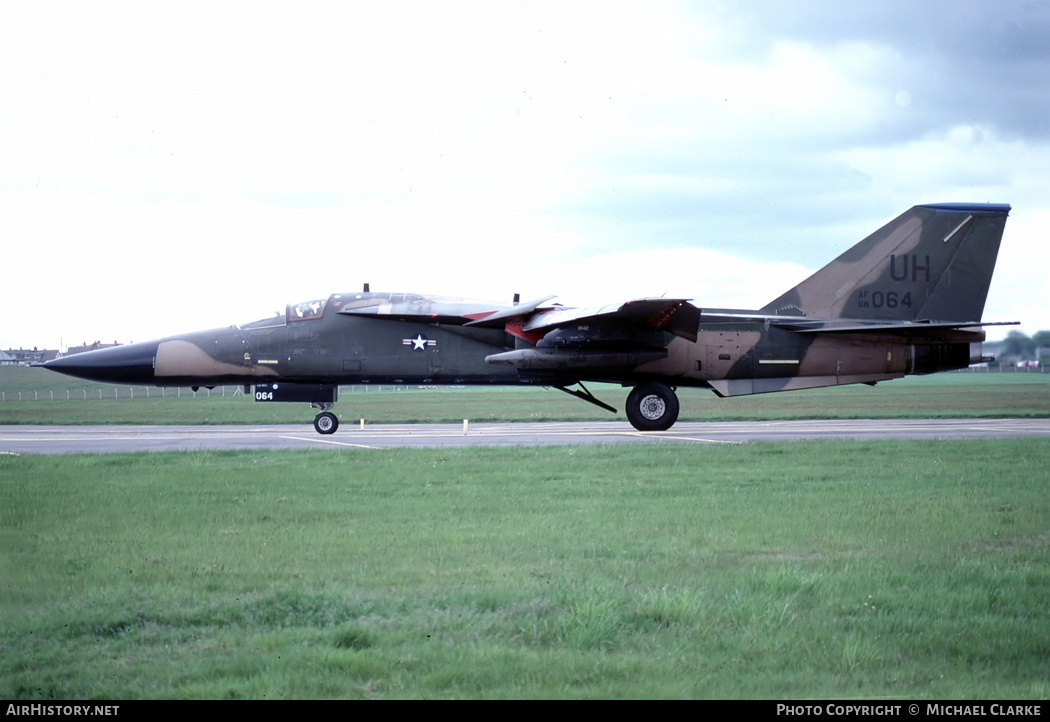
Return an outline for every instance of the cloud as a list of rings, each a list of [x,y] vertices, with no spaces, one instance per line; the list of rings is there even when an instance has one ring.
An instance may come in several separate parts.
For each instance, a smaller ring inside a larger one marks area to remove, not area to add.
[[[721,306],[765,302],[782,277],[812,271],[915,202],[988,201],[1015,205],[989,301],[1029,332],[1050,327],[1050,313],[997,290],[1011,267],[1011,286],[1047,298],[1046,279],[1016,259],[1043,258],[1038,222],[1047,208],[1047,31],[1046,3],[887,3],[862,7],[815,1],[784,3],[395,3],[186,3],[166,8],[140,3],[5,4],[0,11],[0,205],[9,275],[0,293],[6,306],[35,309],[0,326],[0,345],[56,345],[58,338],[138,339],[263,316],[281,303],[360,287],[486,297],[560,295],[618,301],[625,295],[670,293]]]
[[[905,124],[891,127],[892,131],[917,133],[940,131],[958,124],[979,125],[997,130],[1001,135],[1045,141],[1050,133],[1050,126],[1041,120],[1050,114],[1050,88],[1041,80],[1050,61],[1050,4],[1042,0],[1013,0],[992,4],[976,0],[912,3],[899,0],[851,7],[819,0],[802,0],[797,2],[756,5],[743,2],[718,3],[718,12],[724,16],[745,18],[735,39],[734,50],[748,57],[770,39],[791,39],[813,45],[820,54],[858,44],[881,49],[889,62],[863,68],[870,79],[882,87],[898,86],[898,92],[908,93],[911,111]]]

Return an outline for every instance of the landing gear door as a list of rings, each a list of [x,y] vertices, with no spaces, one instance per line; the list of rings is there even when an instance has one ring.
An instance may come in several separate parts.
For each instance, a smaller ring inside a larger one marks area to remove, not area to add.
[[[320,405],[325,404],[330,405],[336,402],[338,394],[338,386],[330,384],[306,384],[282,382],[255,384],[255,401],[260,402],[305,402]]]

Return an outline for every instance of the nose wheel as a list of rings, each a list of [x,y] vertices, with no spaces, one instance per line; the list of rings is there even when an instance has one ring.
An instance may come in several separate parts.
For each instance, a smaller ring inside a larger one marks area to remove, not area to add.
[[[321,403],[315,402],[310,405],[320,410],[314,421],[314,428],[320,434],[325,435],[332,434],[338,429],[339,423],[338,417],[329,410],[332,408],[332,403],[322,402]]]
[[[334,433],[338,429],[339,421],[337,417],[332,412],[322,412],[315,417],[314,424],[315,430],[320,434],[326,435]]]

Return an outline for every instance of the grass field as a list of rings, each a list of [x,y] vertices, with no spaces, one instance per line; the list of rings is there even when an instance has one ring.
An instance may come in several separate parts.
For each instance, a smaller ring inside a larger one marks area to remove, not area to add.
[[[0,699],[250,698],[805,698],[1046,699],[1050,686],[1050,440],[1020,440],[767,443],[715,446],[624,445],[416,450],[247,451],[0,457]],[[684,389],[683,417],[712,418],[1047,415],[1050,388],[1042,376],[1022,374],[952,374],[866,386],[728,400]],[[343,394],[340,406],[403,420],[564,418],[561,404],[597,419],[611,416],[558,392],[535,389],[454,390]],[[170,423],[198,422],[230,407],[228,423],[270,423],[263,415],[287,409],[293,422],[308,423],[311,411],[298,405],[267,406],[238,398],[141,399],[53,402],[49,421],[28,410],[51,402],[3,402],[0,417],[8,423],[127,422],[143,407]]]
[[[681,420],[911,417],[915,418],[992,416],[999,417],[1050,416],[1050,373],[952,373],[895,380],[872,387],[860,385],[721,399],[708,390],[680,389]],[[39,368],[0,367],[0,424],[89,424],[93,423],[234,424],[311,423],[316,412],[306,404],[264,404],[238,393],[238,387],[197,392],[155,389],[92,385]],[[406,389],[342,388],[335,412],[348,424],[364,417],[369,423],[458,422],[466,418],[478,421],[624,420],[623,409],[627,391],[619,386],[596,384],[589,386],[596,395],[621,410],[617,416],[553,389],[527,387]]]
[[[1050,496],[1046,493],[1050,443],[1039,440],[1008,441],[763,444],[711,447],[644,446],[317,452],[215,452],[57,457],[0,455],[3,611],[0,626],[0,696],[10,699],[599,697],[604,698],[1044,698],[1050,695]]]

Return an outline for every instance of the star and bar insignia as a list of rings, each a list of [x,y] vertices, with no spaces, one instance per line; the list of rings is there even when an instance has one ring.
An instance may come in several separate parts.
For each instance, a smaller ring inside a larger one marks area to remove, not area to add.
[[[403,346],[411,346],[413,351],[425,351],[426,348],[436,346],[437,341],[428,339],[421,334],[417,334],[417,337],[413,339],[412,338],[404,339],[402,341]]]

